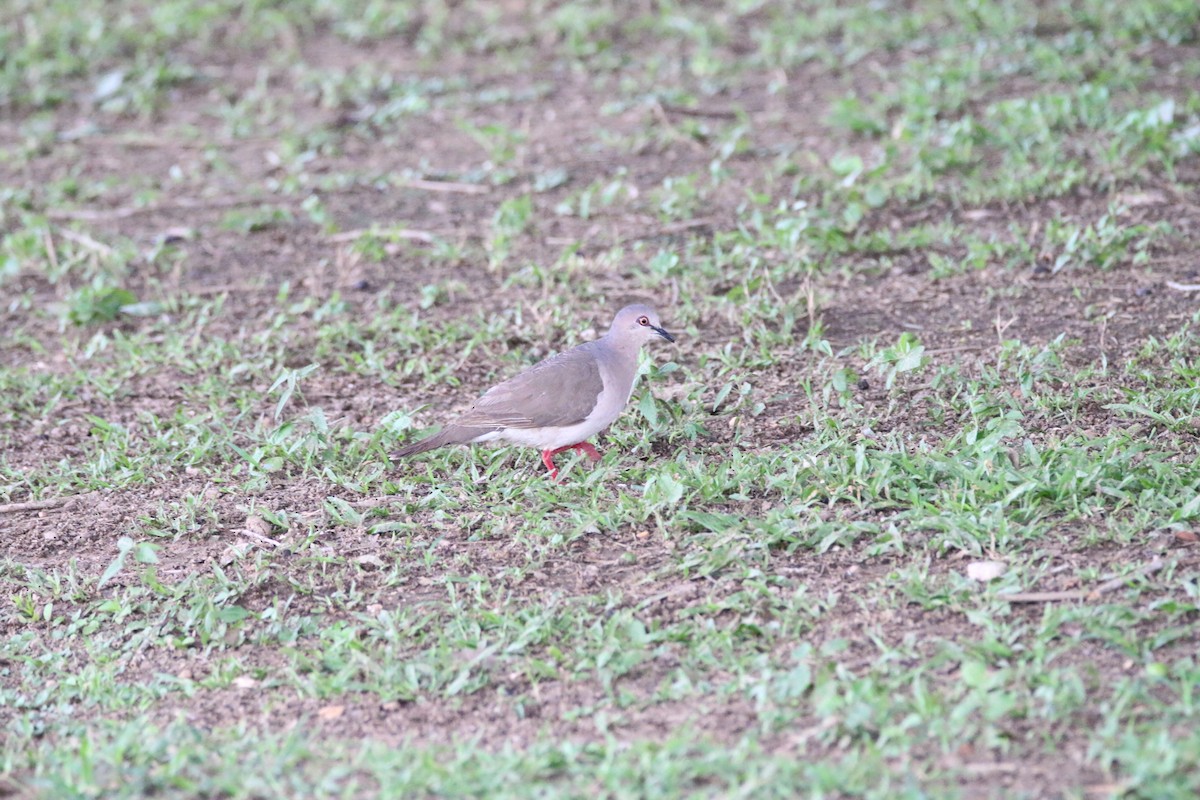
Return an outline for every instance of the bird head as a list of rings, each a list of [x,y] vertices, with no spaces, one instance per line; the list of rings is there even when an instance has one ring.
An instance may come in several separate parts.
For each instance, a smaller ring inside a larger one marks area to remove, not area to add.
[[[639,345],[659,337],[673,343],[676,339],[663,328],[657,312],[649,306],[642,304],[634,304],[622,308],[616,315],[608,333],[626,340],[635,342]]]

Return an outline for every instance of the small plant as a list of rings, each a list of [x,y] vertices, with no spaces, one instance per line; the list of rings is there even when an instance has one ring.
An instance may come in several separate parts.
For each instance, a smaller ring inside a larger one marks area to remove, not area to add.
[[[1080,226],[1057,220],[1050,221],[1047,226],[1043,251],[1055,253],[1049,270],[1053,274],[1069,268],[1092,268],[1106,272],[1122,262],[1142,264],[1149,258],[1149,246],[1156,239],[1171,232],[1170,226],[1137,224],[1125,226],[1119,222],[1126,210],[1119,206],[1112,206],[1093,224]]]
[[[295,223],[295,217],[288,209],[276,206],[268,206],[264,205],[250,209],[238,209],[226,213],[221,224],[225,229],[237,231],[246,234],[264,231],[272,228],[289,226]]]
[[[513,176],[510,166],[516,159],[527,137],[523,132],[513,130],[500,124],[491,124],[476,126],[468,122],[462,122],[459,127],[466,133],[487,153],[488,159],[483,165],[483,171],[491,174],[492,183],[502,185],[511,180]]]
[[[926,364],[925,349],[914,333],[906,331],[900,335],[896,343],[877,352],[867,365],[868,369],[874,369],[885,378],[885,387],[890,390],[894,386],[898,376],[904,373],[914,372]]]
[[[83,326],[113,321],[123,315],[135,317],[142,316],[150,316],[163,312],[164,306],[160,303],[151,301],[140,302],[133,292],[123,288],[106,285],[99,279],[91,285],[76,290],[61,307],[63,319],[67,322],[79,326]]]
[[[489,265],[493,270],[499,268],[507,259],[514,241],[526,232],[533,210],[532,196],[524,195],[502,201],[492,218],[492,236],[488,243]]]
[[[118,552],[116,557],[109,564],[101,575],[97,584],[98,588],[103,587],[124,569],[127,559],[131,554],[138,563],[152,565],[158,562],[157,551],[159,547],[153,543],[145,542],[136,543],[129,536],[121,536],[117,543]]]
[[[700,204],[704,198],[704,193],[700,186],[699,179],[695,173],[681,176],[671,176],[664,179],[659,187],[652,192],[651,200],[656,206],[661,218],[668,221],[688,219],[696,215]]]
[[[310,364],[302,368],[296,369],[284,369],[268,389],[267,394],[272,394],[277,390],[281,390],[279,398],[274,411],[274,417],[277,421],[281,419],[284,410],[294,395],[298,391],[301,381],[319,368],[319,364]]]

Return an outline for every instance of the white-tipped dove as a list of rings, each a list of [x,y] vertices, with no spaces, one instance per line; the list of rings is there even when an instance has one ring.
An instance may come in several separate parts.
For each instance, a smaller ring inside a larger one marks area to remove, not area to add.
[[[447,445],[500,440],[539,448],[551,478],[558,479],[553,457],[567,448],[583,452],[594,462],[601,456],[586,440],[608,427],[620,415],[627,403],[637,376],[638,354],[642,344],[659,337],[673,343],[675,338],[662,327],[657,313],[648,305],[636,304],[623,307],[615,316],[608,332],[604,336],[548,358],[488,390],[468,410],[433,436],[411,443],[391,454],[393,461]]]

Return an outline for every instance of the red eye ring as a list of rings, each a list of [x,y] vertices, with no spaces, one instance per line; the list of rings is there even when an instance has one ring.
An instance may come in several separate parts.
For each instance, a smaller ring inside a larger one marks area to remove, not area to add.
[[[650,323],[648,317],[642,315],[637,321],[639,325],[644,326],[649,326]]]

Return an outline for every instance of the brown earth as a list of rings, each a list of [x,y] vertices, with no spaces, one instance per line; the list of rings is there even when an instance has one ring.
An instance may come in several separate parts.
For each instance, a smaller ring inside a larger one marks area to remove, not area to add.
[[[244,235],[219,224],[230,208],[289,205],[299,220],[299,197],[251,195],[277,172],[270,156],[277,141],[230,138],[206,109],[212,103],[206,85],[185,85],[153,119],[105,118],[103,134],[59,143],[23,163],[0,165],[0,183],[46,186],[74,174],[83,181],[119,175],[131,191],[74,210],[47,209],[57,225],[81,222],[98,242],[127,237],[146,249],[170,232],[188,228],[195,236],[176,245],[187,254],[172,275],[132,274],[127,284],[139,297],[202,295],[224,297],[224,312],[204,322],[203,335],[237,338],[240,332],[266,329],[280,282],[321,301],[336,293],[368,315],[380,293],[414,308],[417,288],[458,280],[449,300],[419,313],[432,320],[521,305],[538,313],[541,289],[510,285],[483,264],[467,260],[450,266],[420,256],[422,242],[401,246],[379,263],[358,256],[347,243],[306,223]],[[712,152],[673,129],[686,115],[666,107],[600,115],[606,100],[591,80],[572,75],[492,75],[470,62],[444,65],[475,89],[508,89],[517,99],[481,111],[434,111],[383,137],[351,134],[312,174],[456,174],[479,167],[482,150],[454,122],[460,114],[501,123],[529,136],[518,166],[521,178],[479,194],[454,190],[452,185],[373,189],[364,184],[320,192],[341,231],[402,223],[453,242],[480,244],[504,197],[522,195],[533,175],[552,168],[565,168],[568,185],[536,195],[533,229],[513,246],[518,260],[552,265],[566,240],[579,240],[585,265],[601,263],[587,291],[611,302],[648,295],[628,270],[643,257],[633,245],[655,246],[736,226],[743,188],[764,170],[752,153],[729,164],[739,174],[686,226],[663,225],[653,217],[601,212],[593,220],[557,216],[549,211],[572,190],[621,167],[636,186],[653,186],[668,176],[706,169]],[[1196,314],[1196,295],[1173,290],[1165,282],[1197,283],[1194,243],[1200,215],[1195,197],[1179,197],[1166,180],[1128,188],[1130,219],[1170,223],[1178,233],[1155,251],[1149,265],[1078,274],[1022,272],[998,266],[933,282],[919,253],[891,253],[875,265],[853,263],[817,283],[818,314],[836,347],[915,330],[933,357],[963,363],[967,370],[993,359],[1003,338],[1037,346],[1064,334],[1078,343],[1064,352],[1077,363],[1122,362],[1149,337],[1163,337]],[[239,538],[250,502],[319,520],[322,502],[340,490],[315,480],[277,479],[254,498],[216,487],[204,475],[182,473],[128,490],[97,491],[62,506],[0,515],[8,558],[38,567],[64,567],[73,558],[81,574],[99,574],[112,558],[115,540],[160,505],[202,499],[213,516],[162,550],[159,572],[165,582],[225,558],[232,541],[244,548],[257,543]],[[599,687],[553,682],[530,689],[520,719],[502,693],[503,675],[488,690],[446,702],[292,699],[265,706],[253,687],[199,692],[179,708],[161,709],[163,723],[179,715],[208,726],[242,720],[275,730],[314,717],[322,730],[354,740],[365,737],[429,743],[478,738],[485,748],[523,742],[546,732],[586,740],[596,735],[591,719],[563,722],[560,713],[598,700]],[[545,559],[535,583],[514,581],[505,570],[527,561],[507,538],[474,539],[469,523],[457,530],[445,526],[417,537],[455,554],[456,563],[517,595],[621,593],[627,604],[672,619],[721,590],[701,580],[682,584],[653,579],[670,545],[631,528],[585,538]],[[186,370],[135,374],[110,397],[96,389],[60,406],[53,422],[16,430],[9,461],[17,469],[81,458],[89,450],[87,414],[132,427],[142,412],[167,415],[188,402]],[[746,110],[752,123],[756,147],[789,142],[826,160],[848,143],[830,140],[811,109],[824,109],[848,84],[866,90],[877,73],[861,63],[848,76],[829,76],[817,65],[787,75],[786,89],[769,95],[762,87],[775,75],[744,80],[761,88],[719,100]],[[347,423],[364,429],[395,408],[434,403],[426,420],[485,386],[494,353],[476,352],[461,365],[455,391],[405,384],[398,391],[327,371],[304,388]],[[758,723],[746,701],[653,704],[623,715],[621,734],[634,738],[663,735],[685,723],[717,740],[734,740]],[[814,597],[882,580],[894,566],[855,548],[836,548],[816,559],[776,552],[771,568],[807,585]],[[932,202],[923,213],[1004,232],[1013,222],[1026,230],[1051,217],[1093,220],[1108,207],[1111,197],[1066,197],[1051,201],[985,209],[945,209]],[[0,349],[5,366],[72,370],[58,345],[57,320],[0,311],[0,339],[39,324],[40,352],[21,342]],[[794,421],[810,412],[802,398],[788,399],[793,374],[777,369],[758,375],[761,396],[784,398],[772,403],[752,442],[761,448],[803,434]],[[405,71],[403,55],[318,34],[300,45],[308,64],[344,69],[363,62]],[[1015,791],[1033,791],[1048,774],[1060,785],[1105,784],[1106,776],[1078,763],[1022,763],[1019,774],[1000,764],[986,779]],[[317,549],[351,559],[373,556],[389,567],[398,561],[388,537],[366,537],[351,528],[322,529]],[[414,571],[409,581],[384,589],[373,584],[380,572],[368,557],[349,569],[363,591],[380,590],[379,603],[409,604],[443,595]],[[730,320],[692,319],[672,358],[681,364],[737,334]],[[202,679],[207,666],[188,653],[151,652],[130,663],[126,680],[163,673]],[[896,619],[897,637],[924,630],[952,639],[961,617],[918,612]],[[339,131],[355,125],[344,110],[298,105],[296,128]],[[209,65],[237,90],[250,91],[257,75],[252,54],[229,52],[229,63]],[[598,128],[635,136],[652,129],[662,136],[634,153],[595,146]],[[845,615],[812,631],[814,642],[850,635],[864,624],[864,609],[845,605]],[[1087,560],[1101,569],[1148,560],[1143,544],[1111,547]],[[289,559],[274,559],[271,578],[242,604],[258,611],[283,587]],[[799,729],[775,736],[778,751],[821,755],[802,719]],[[35,306],[59,302],[66,288],[25,274],[15,290],[35,290]],[[920,429],[929,423],[919,404],[892,406],[892,429]],[[1047,561],[1080,561],[1067,532],[1039,543]],[[645,663],[628,690],[649,698],[668,664]],[[52,127],[64,131],[86,122],[87,108],[71,104],[54,111]],[[1098,682],[1128,670],[1108,649],[1096,648]],[[297,367],[309,362],[310,332],[293,332],[286,351]],[[238,655],[268,674],[280,657],[268,649],[241,648]],[[0,119],[0,145],[11,147],[22,139],[21,119]],[[1096,435],[1128,425],[1102,409],[1095,410]],[[604,325],[606,309],[586,307],[579,327]],[[595,258],[616,243],[629,243],[619,265]],[[142,185],[159,189],[158,200],[140,207],[133,191]],[[215,145],[228,168],[214,172],[204,152]],[[204,131],[203,146],[176,134],[188,125]],[[885,392],[867,388],[862,402],[887,403]],[[951,557],[930,565],[933,571],[961,570]],[[94,331],[69,329],[62,335],[85,341]],[[531,469],[525,455],[511,456],[515,469]],[[175,183],[167,175],[175,167],[187,178]],[[278,537],[288,545],[303,529]]]

